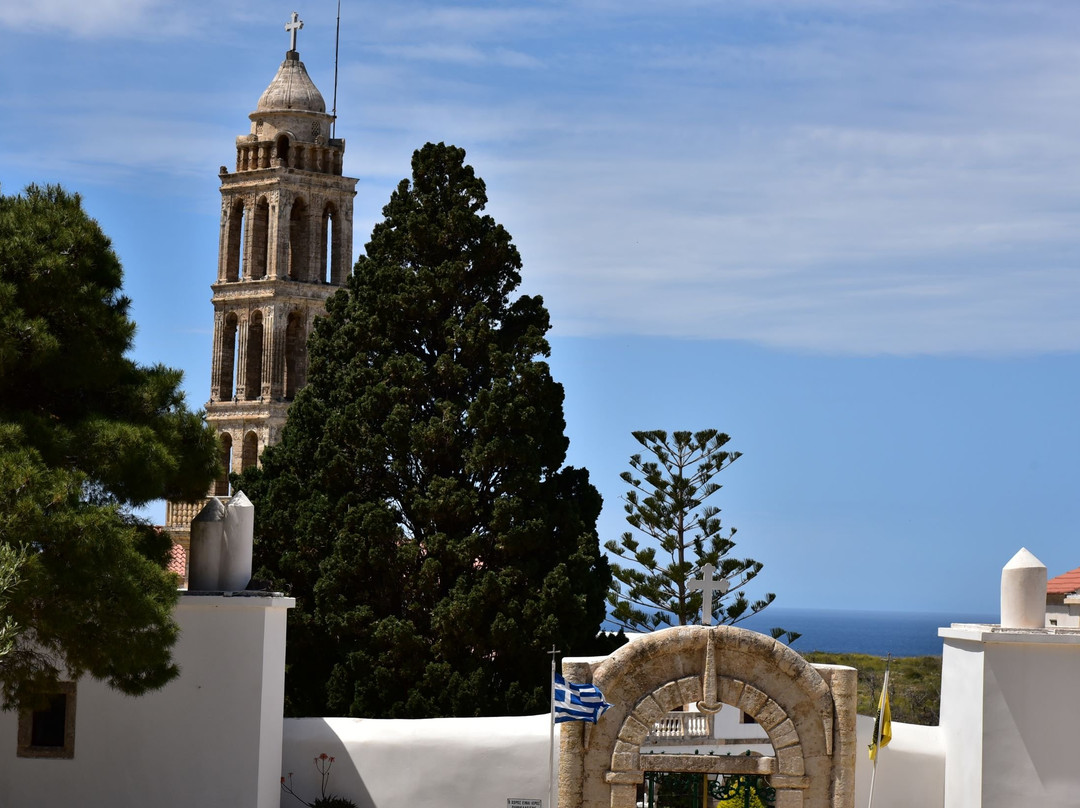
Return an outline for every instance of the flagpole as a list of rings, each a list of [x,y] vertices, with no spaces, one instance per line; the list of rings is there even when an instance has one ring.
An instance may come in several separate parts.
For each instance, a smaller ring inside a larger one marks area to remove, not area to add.
[[[887,657],[887,662],[879,705],[879,715],[876,723],[875,753],[873,761],[872,774],[868,804],[868,808],[872,808],[878,758],[881,750],[881,743],[884,727],[884,713],[887,697],[891,659],[891,652]]]
[[[554,756],[555,700],[555,683],[556,665],[555,656],[558,652],[553,643],[551,651],[550,696],[549,758],[548,797],[547,808],[553,808],[552,798],[554,774],[553,770]]]

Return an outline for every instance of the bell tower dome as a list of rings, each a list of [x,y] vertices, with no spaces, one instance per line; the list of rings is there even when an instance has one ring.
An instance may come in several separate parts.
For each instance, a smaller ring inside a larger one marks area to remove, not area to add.
[[[256,463],[263,448],[277,441],[292,399],[307,379],[307,339],[315,318],[325,313],[325,300],[344,283],[352,264],[352,224],[356,179],[341,176],[345,141],[331,136],[334,117],[326,112],[325,101],[309,76],[296,48],[297,32],[303,25],[295,11],[285,27],[291,36],[291,47],[250,117],[250,133],[236,137],[235,169],[220,168],[221,217],[217,277],[211,287],[214,321],[210,394],[205,418],[216,427],[223,444],[223,467],[236,473]],[[171,530],[185,528],[201,507],[169,503],[166,521]],[[210,495],[228,495],[227,473],[214,485]]]

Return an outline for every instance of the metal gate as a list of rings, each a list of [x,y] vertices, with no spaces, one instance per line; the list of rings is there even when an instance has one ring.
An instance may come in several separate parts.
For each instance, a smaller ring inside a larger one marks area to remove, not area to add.
[[[646,772],[642,805],[646,808],[773,808],[775,800],[775,791],[768,783],[765,777],[758,775],[715,775],[692,773],[662,772]]]

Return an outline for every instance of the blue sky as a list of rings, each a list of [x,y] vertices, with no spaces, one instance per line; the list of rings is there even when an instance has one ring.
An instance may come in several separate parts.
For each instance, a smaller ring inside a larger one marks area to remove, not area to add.
[[[394,184],[408,173],[410,153],[429,139],[462,145],[490,191],[489,211],[511,231],[525,259],[525,292],[542,294],[552,314],[553,373],[565,385],[571,463],[587,466],[605,498],[602,539],[623,532],[620,473],[635,450],[631,429],[720,427],[745,456],[725,472],[717,501],[746,553],[766,563],[759,591],[777,591],[781,606],[996,612],[1000,567],[1024,544],[1056,574],[1080,565],[1076,458],[1080,452],[1080,190],[1080,6],[1067,2],[944,2],[805,0],[377,3],[343,0],[337,134],[347,140],[345,173],[358,178],[354,253],[358,255]],[[79,192],[120,253],[138,325],[137,357],[184,368],[189,401],[198,407],[208,398],[211,316],[219,215],[217,167],[235,162],[234,142],[289,45],[283,26],[294,7],[305,21],[298,48],[317,85],[331,102],[335,5],[157,0],[0,0],[0,28],[4,33],[0,183],[11,194],[30,182],[59,182]]]

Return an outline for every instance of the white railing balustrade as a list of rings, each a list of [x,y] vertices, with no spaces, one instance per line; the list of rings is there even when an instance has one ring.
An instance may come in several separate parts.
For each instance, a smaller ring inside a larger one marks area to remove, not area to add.
[[[698,742],[712,737],[713,727],[713,716],[705,713],[691,712],[671,712],[653,724],[645,743],[663,743]]]

